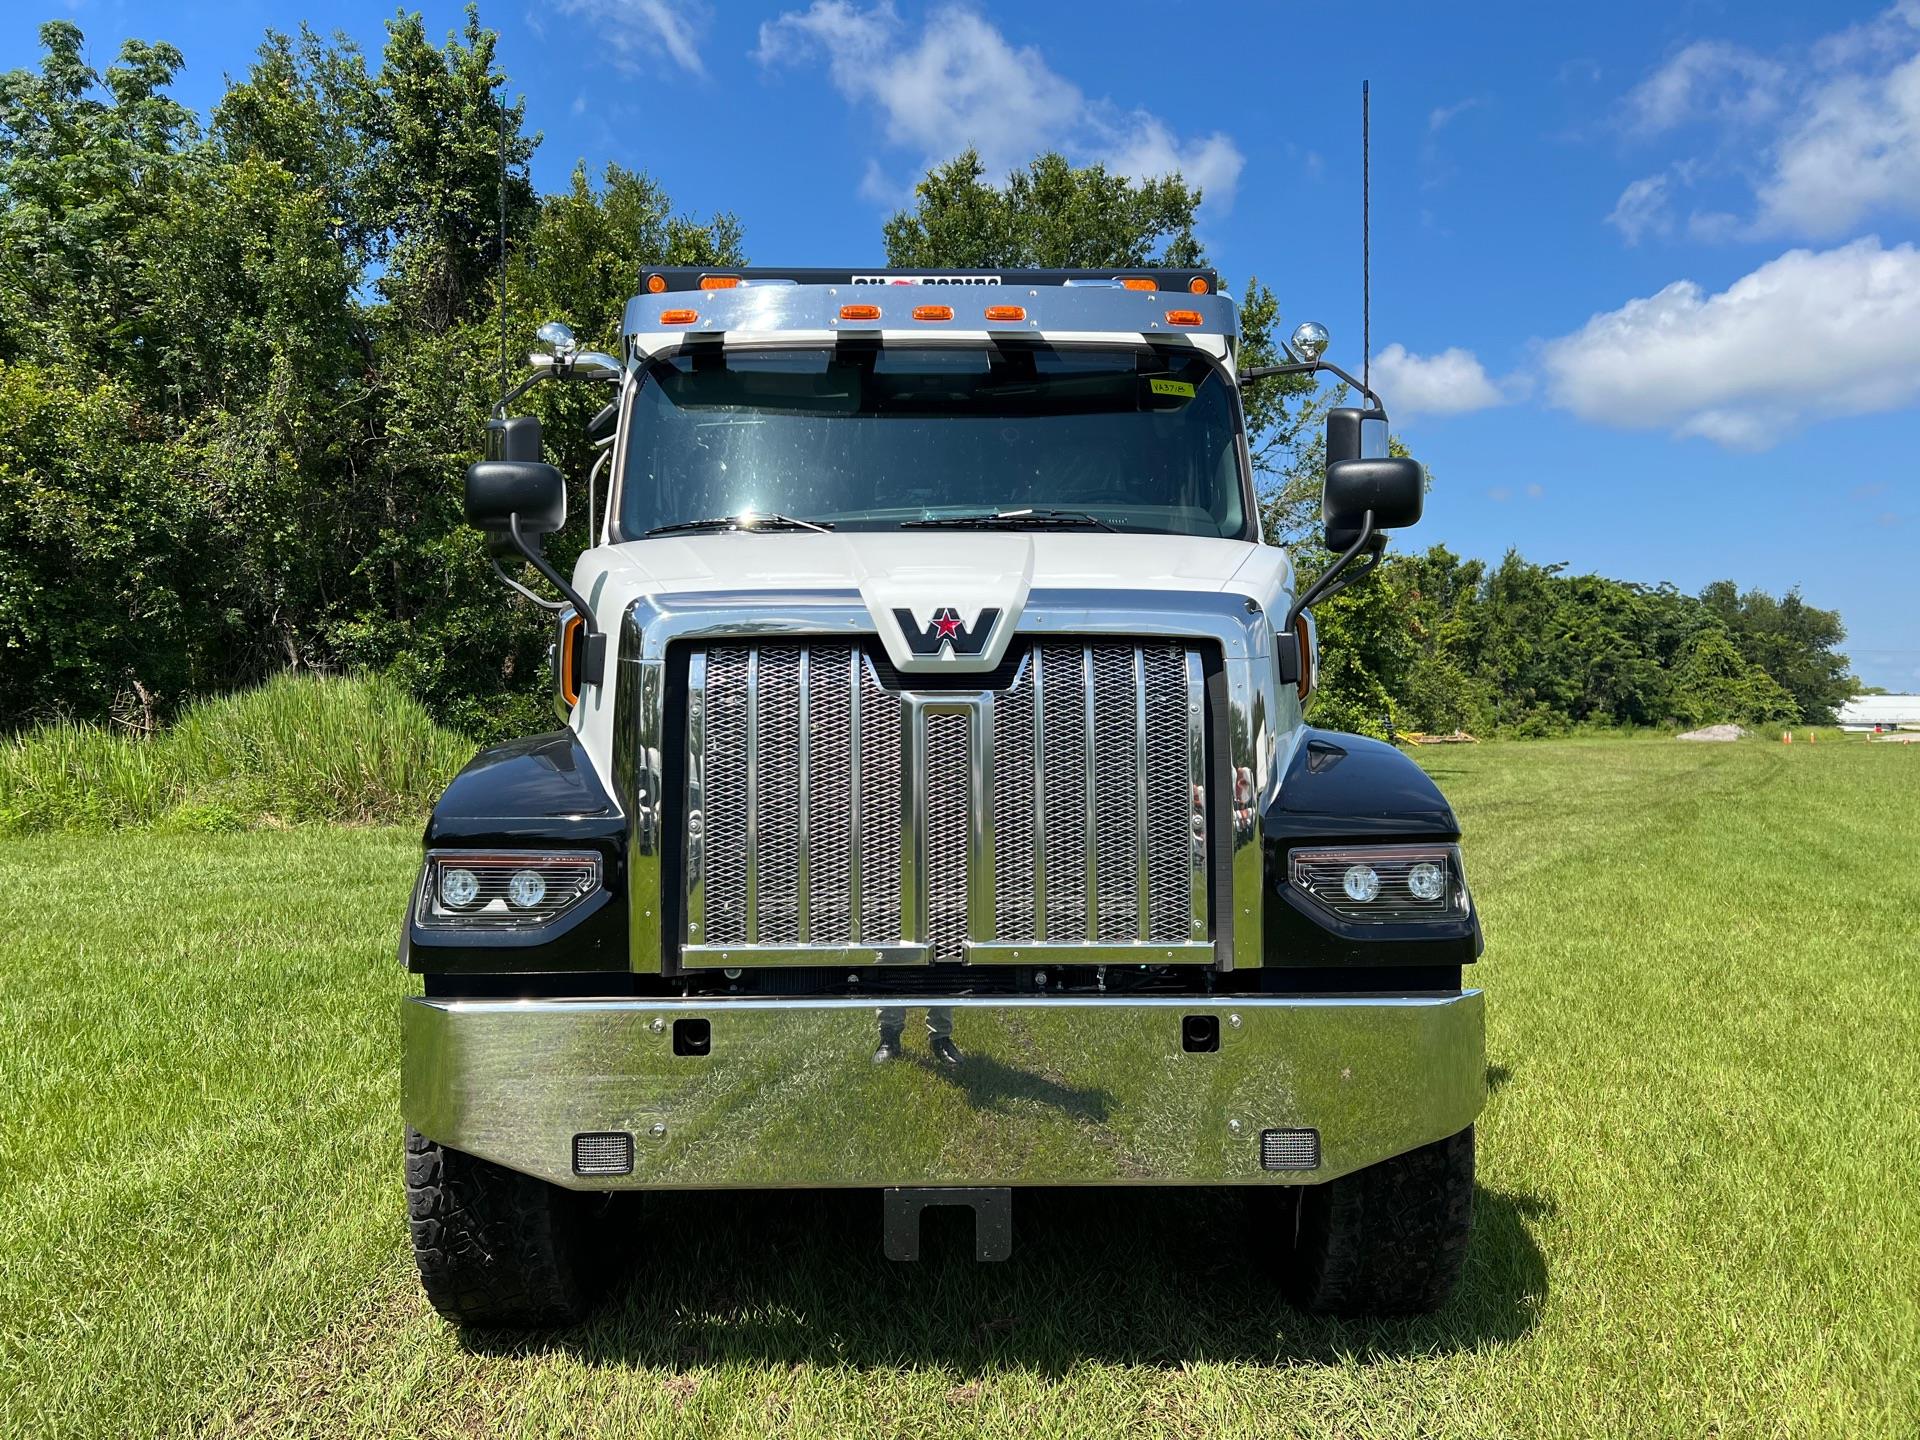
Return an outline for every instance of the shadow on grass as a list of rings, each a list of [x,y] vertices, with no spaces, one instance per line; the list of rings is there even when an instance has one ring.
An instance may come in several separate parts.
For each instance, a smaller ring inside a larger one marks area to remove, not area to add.
[[[881,1258],[880,1196],[874,1191],[672,1193],[647,1196],[618,1217],[646,1238],[600,1312],[580,1328],[543,1335],[467,1332],[462,1343],[480,1353],[509,1356],[560,1350],[592,1365],[670,1370],[730,1363],[799,1364],[867,1368],[937,1365],[968,1374],[1013,1368],[1057,1377],[1083,1361],[1174,1367],[1192,1361],[1342,1363],[1514,1343],[1535,1324],[1548,1290],[1546,1264],[1528,1224],[1553,1209],[1546,1198],[1480,1188],[1467,1270],[1453,1300],[1435,1317],[1360,1322],[1317,1319],[1290,1309],[1255,1258],[1264,1241],[1251,1199],[1278,1199],[1277,1191],[1114,1189],[1023,1190],[1014,1197],[1015,1248],[1010,1262],[983,1265],[972,1259],[971,1217],[960,1211],[929,1211],[920,1263],[899,1265]]]

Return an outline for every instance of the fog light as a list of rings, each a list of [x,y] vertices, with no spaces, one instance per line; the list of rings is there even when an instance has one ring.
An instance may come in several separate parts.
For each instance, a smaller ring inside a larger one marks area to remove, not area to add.
[[[1407,882],[1410,893],[1416,898],[1423,901],[1436,901],[1444,896],[1446,889],[1446,874],[1439,865],[1431,862],[1421,862],[1412,866],[1408,873]]]
[[[1345,894],[1352,900],[1363,903],[1372,901],[1379,892],[1379,875],[1370,865],[1356,865],[1346,869],[1342,883]]]
[[[443,903],[451,909],[464,909],[473,904],[478,896],[479,882],[473,871],[463,868],[453,868],[443,872],[440,881],[440,896]]]
[[[516,908],[525,910],[539,906],[546,896],[546,882],[537,872],[530,869],[523,869],[515,872],[510,879],[507,891],[509,902]]]

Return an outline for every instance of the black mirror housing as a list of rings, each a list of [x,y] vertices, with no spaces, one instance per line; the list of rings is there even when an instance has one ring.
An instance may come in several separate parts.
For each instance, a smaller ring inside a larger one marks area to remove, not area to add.
[[[566,522],[566,498],[564,480],[557,467],[535,460],[484,460],[469,466],[466,472],[464,505],[467,522],[495,537],[507,533],[510,519],[517,518],[520,535],[530,539],[560,530]]]
[[[535,416],[495,416],[487,421],[484,456],[489,461],[539,461],[543,459],[541,421]]]
[[[1376,532],[1416,525],[1424,511],[1425,471],[1416,461],[1402,457],[1376,459],[1343,459],[1328,463],[1323,494],[1323,514],[1328,548],[1344,550],[1358,537],[1364,515],[1371,510]],[[1358,424],[1353,429],[1357,440]]]

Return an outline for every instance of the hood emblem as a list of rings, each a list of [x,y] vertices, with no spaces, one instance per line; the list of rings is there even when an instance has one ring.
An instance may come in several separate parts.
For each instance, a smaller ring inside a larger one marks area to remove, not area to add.
[[[957,656],[975,656],[984,651],[1000,612],[997,608],[980,609],[972,628],[963,623],[954,607],[944,606],[936,610],[930,623],[921,628],[911,610],[896,607],[893,612],[909,650],[916,656],[937,656],[944,649]]]

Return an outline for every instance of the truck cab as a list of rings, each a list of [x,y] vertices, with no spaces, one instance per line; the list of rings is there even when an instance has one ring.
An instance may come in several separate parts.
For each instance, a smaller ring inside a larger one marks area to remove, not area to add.
[[[1309,1310],[1369,1313],[1434,1309],[1459,1275],[1471,1220],[1474,1120],[1484,1100],[1483,999],[1463,978],[1482,946],[1452,811],[1425,773],[1391,746],[1308,724],[1318,658],[1309,603],[1365,573],[1391,530],[1418,520],[1425,476],[1368,439],[1386,431],[1379,402],[1329,415],[1325,539],[1339,557],[1310,588],[1261,531],[1241,390],[1273,373],[1330,370],[1319,326],[1297,330],[1287,365],[1242,373],[1236,307],[1208,270],[927,272],[658,269],[626,307],[620,355],[579,351],[557,326],[529,378],[605,386],[607,434],[587,492],[591,543],[564,577],[539,546],[566,523],[566,480],[544,462],[537,422],[501,412],[467,481],[467,511],[500,561],[532,566],[554,594],[508,582],[554,612],[557,730],[482,752],[449,787],[430,819],[400,948],[423,990],[402,1003],[409,1209],[422,1280],[436,1307],[459,1324],[562,1324],[590,1306],[618,1221],[603,1199],[618,1190],[855,1187],[878,1190],[886,1253],[911,1258],[926,1205],[973,1208],[981,1258],[1005,1257],[1014,1192],[1035,1185],[1237,1186],[1272,1239],[1276,1284]]]

